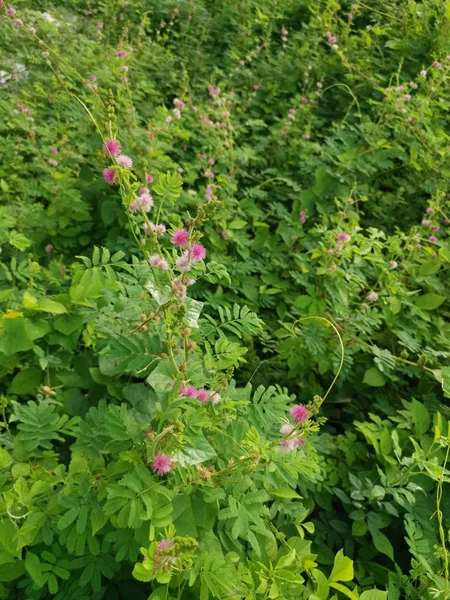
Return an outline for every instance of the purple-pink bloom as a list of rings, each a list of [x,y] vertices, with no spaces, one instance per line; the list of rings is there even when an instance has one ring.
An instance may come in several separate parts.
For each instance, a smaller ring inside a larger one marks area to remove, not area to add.
[[[442,65],[438,62],[440,61],[435,60],[432,64],[433,68],[439,69],[441,66]]]
[[[115,170],[111,168],[105,168],[103,172],[103,176],[106,182],[110,185],[117,184],[118,182],[117,174]]]
[[[183,253],[183,255],[178,258],[175,263],[177,268],[182,271],[187,272],[191,269],[191,265],[188,252],[187,251]]]
[[[192,261],[196,262],[204,260],[206,256],[206,250],[202,244],[193,244],[190,250],[189,255]]]
[[[189,237],[189,233],[186,229],[182,228],[175,231],[172,235],[171,240],[174,245],[178,247],[184,247],[187,245]]]
[[[105,154],[111,156],[115,156],[119,154],[121,149],[120,143],[117,140],[113,139],[107,139],[103,145],[103,150]]]
[[[207,403],[210,398],[210,393],[205,389],[201,389],[197,390],[197,399],[202,403]]]
[[[388,264],[390,264],[390,268],[392,269],[396,269],[398,266],[398,262],[394,260],[393,260]]]
[[[127,52],[124,50],[120,50],[118,51],[117,51],[116,55],[118,58],[122,58],[126,56],[127,56]]]
[[[161,540],[156,549],[156,552],[159,553],[164,549],[166,548],[170,548],[173,546],[174,542],[171,540],[163,540],[165,539]]]
[[[145,212],[149,212],[151,209],[154,203],[154,201],[152,197],[149,193],[144,193],[140,195],[138,200],[141,206]]]
[[[434,210],[432,207],[428,207],[426,210],[426,213],[429,215],[433,215],[435,211]]]
[[[89,78],[90,78],[91,81],[95,81],[97,80],[97,76],[95,74],[91,74]]]
[[[132,159],[129,156],[125,155],[121,155],[117,156],[117,162],[120,167],[132,169],[133,163]]]
[[[430,236],[428,239],[429,242],[432,243],[437,243],[438,240],[437,239],[435,236]]]
[[[191,385],[186,385],[188,386],[181,386],[179,392],[182,396],[187,397],[191,397],[196,398],[197,396],[198,391],[195,387]]]
[[[152,470],[157,474],[161,476],[164,475],[172,470],[172,462],[169,456],[162,453],[158,453],[154,458],[152,464]]]
[[[430,227],[431,226],[431,222],[427,219],[423,219],[422,221],[422,225],[426,227]]]
[[[280,433],[282,433],[284,435],[291,433],[294,427],[290,424],[286,423],[280,427]]]
[[[292,407],[290,411],[291,416],[294,421],[303,423],[304,422],[308,419],[309,413],[305,405],[301,404]]]
[[[211,179],[215,177],[215,175],[213,171],[210,170],[205,172],[205,177],[210,178],[211,178]]]
[[[208,165],[213,166],[215,164],[215,160],[213,158],[209,158],[208,161]]]
[[[219,403],[221,398],[220,394],[216,392],[217,393],[212,393],[211,398],[210,396],[210,400],[213,404],[217,404]]]
[[[300,223],[304,224],[306,221],[306,212],[302,210],[301,212],[300,210],[299,217]]]
[[[150,174],[146,174],[145,177],[146,182],[148,183],[152,183],[154,180],[153,176]]]
[[[58,153],[58,149],[56,147],[52,146],[50,149],[50,151],[52,154],[56,154]]]
[[[16,13],[16,10],[13,8],[9,8],[7,11],[7,15],[12,16]]]
[[[47,244],[44,249],[46,253],[51,253],[53,249],[53,245],[51,244]]]
[[[158,255],[157,254],[153,255],[149,258],[149,261],[152,267],[157,268],[164,270],[167,270],[169,266],[167,261]]]
[[[51,166],[54,167],[55,167],[59,164],[58,163],[56,160],[52,159],[48,159],[47,163]]]
[[[378,300],[379,298],[379,294],[373,291],[367,295],[367,300],[371,302],[374,302]]]

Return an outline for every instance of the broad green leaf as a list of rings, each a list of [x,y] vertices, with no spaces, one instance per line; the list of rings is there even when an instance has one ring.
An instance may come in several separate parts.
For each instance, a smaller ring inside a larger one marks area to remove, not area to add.
[[[425,310],[433,310],[437,308],[444,302],[446,298],[438,294],[432,293],[427,293],[417,298],[416,302],[416,306],[420,309]]]
[[[349,558],[344,556],[344,551],[341,549],[335,556],[333,568],[329,580],[330,582],[345,581],[352,581],[354,574],[353,565],[353,561]]]
[[[360,595],[360,600],[388,600],[387,592],[374,589],[375,590],[368,590],[364,592]]]
[[[414,422],[415,430],[416,435],[419,437],[425,433],[429,428],[431,423],[431,419],[430,415],[424,405],[413,398],[412,403],[411,410]]]
[[[38,588],[43,587],[45,582],[43,575],[40,561],[37,555],[29,551],[25,555],[25,562],[24,560],[26,570]]]
[[[380,372],[377,368],[374,367],[367,369],[364,375],[363,382],[373,387],[380,387],[384,386],[387,380],[384,374]]]
[[[13,461],[12,457],[9,452],[5,449],[0,447],[0,469],[4,469],[9,467]]]
[[[426,262],[421,265],[417,274],[421,277],[429,276],[434,274],[438,272],[442,264],[439,259],[434,259]]]
[[[359,600],[359,596],[358,596],[357,592],[354,592],[345,586],[341,584],[332,582],[329,586],[339,591],[351,600]]]

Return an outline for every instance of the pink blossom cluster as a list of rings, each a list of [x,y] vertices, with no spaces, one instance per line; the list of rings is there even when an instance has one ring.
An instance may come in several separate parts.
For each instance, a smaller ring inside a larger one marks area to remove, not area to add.
[[[17,115],[21,112],[28,116],[28,120],[35,120],[30,117],[31,113],[31,109],[29,107],[25,107],[21,104],[20,103],[16,105],[16,109],[13,110],[13,114],[16,115]]]
[[[371,291],[367,296],[367,300],[370,302],[375,302],[379,299],[379,295],[377,292],[373,291]]]
[[[171,550],[175,544],[172,540],[168,540],[162,539],[156,548],[154,558],[154,569],[157,570],[161,568],[166,572],[169,570],[170,564],[172,564],[176,561],[176,557],[167,553],[174,552]]]
[[[203,388],[199,389],[192,385],[182,385],[179,390],[180,395],[184,397],[195,398],[203,404],[210,402],[214,404],[218,404],[221,398],[219,393],[209,390]]]
[[[166,232],[166,228],[164,224],[157,224],[150,222],[150,224],[144,223],[144,230],[147,235],[151,232],[155,233],[157,236],[161,236],[165,234]]]
[[[187,291],[187,287],[185,283],[183,281],[181,277],[175,277],[172,282],[172,292],[177,299],[178,297],[181,301],[186,299]]]
[[[300,223],[303,224],[306,222],[307,217],[306,215],[306,211],[302,210],[301,212],[300,210],[299,217]]]
[[[139,195],[135,197],[135,198],[129,207],[129,211],[134,215],[142,209],[146,213],[150,212],[150,211],[153,206],[154,202],[152,197],[148,189],[149,188],[141,188],[139,191]]]
[[[171,471],[175,467],[171,459],[168,455],[161,453],[157,453],[152,462],[152,469],[156,474],[161,476],[166,474]]]
[[[337,50],[339,47],[336,42],[337,42],[337,38],[329,31],[328,31],[324,34],[328,41],[332,49]]]
[[[426,218],[424,218],[421,223],[423,227],[430,228],[435,233],[439,232],[440,228],[440,226],[436,224],[433,223],[430,219]],[[426,210],[426,215],[430,217],[435,214],[435,209],[434,211],[433,207],[429,206]],[[435,235],[431,235],[428,239],[429,242],[434,244],[438,242],[438,240],[436,236]]]
[[[279,448],[285,451],[285,452],[289,452],[300,447],[301,446],[305,446],[306,442],[305,438],[300,436],[296,436],[291,438],[282,440],[279,443]],[[287,423],[281,426],[280,431],[281,434],[286,435],[290,434],[294,428],[291,424]]]
[[[281,30],[281,37],[283,44],[284,45],[285,45],[288,39],[288,30],[283,26]]]
[[[214,185],[212,184],[208,184],[206,187],[205,194],[205,198],[206,202],[211,202],[214,196]]]
[[[220,93],[221,89],[211,85],[208,86],[208,91],[212,97],[217,97]]]
[[[157,254],[154,255],[150,256],[149,260],[150,264],[153,268],[157,268],[162,270],[166,270],[170,267],[168,263],[164,258]]]

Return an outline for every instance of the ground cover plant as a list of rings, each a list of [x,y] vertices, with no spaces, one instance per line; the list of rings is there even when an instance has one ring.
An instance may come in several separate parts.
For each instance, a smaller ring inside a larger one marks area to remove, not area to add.
[[[449,144],[450,4],[440,1],[251,0],[115,1],[0,1],[0,568],[0,598],[24,600],[141,599],[429,600],[450,598],[449,568],[450,340],[448,281],[450,259]]]

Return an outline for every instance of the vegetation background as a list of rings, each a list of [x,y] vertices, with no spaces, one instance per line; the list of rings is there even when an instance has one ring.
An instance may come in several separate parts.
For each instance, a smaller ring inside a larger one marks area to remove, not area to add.
[[[447,286],[450,261],[449,147],[450,3],[443,0],[316,0],[108,0],[19,0],[0,4],[0,598],[11,600],[192,600],[196,599],[425,600],[449,598],[450,306]]]

